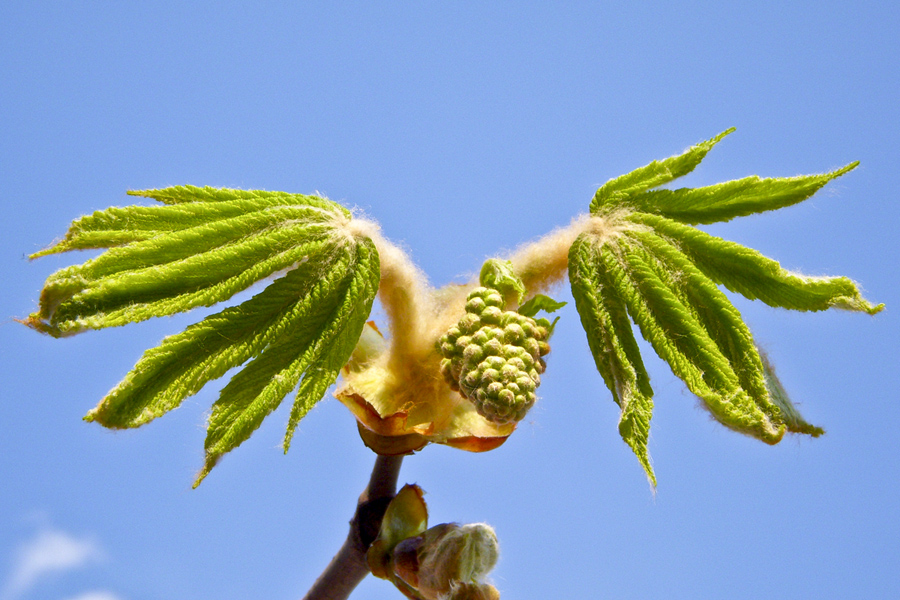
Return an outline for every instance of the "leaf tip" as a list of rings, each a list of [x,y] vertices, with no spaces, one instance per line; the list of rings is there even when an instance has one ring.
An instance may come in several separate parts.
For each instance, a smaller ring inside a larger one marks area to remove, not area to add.
[[[221,457],[221,455],[212,456],[208,454],[205,463],[202,469],[198,473],[192,485],[192,489],[197,489],[197,488],[211,471],[212,469],[218,462]]]
[[[138,417],[131,415],[124,414],[117,409],[113,391],[104,398],[82,418],[85,422],[96,423],[108,429],[118,430],[123,429],[137,428],[146,423],[149,419],[142,420]]]
[[[874,305],[863,298],[857,291],[855,297],[844,297],[835,299],[829,307],[851,311],[863,312],[873,316],[883,311],[886,305],[882,303]]]
[[[26,326],[35,331],[56,338],[63,337],[63,333],[58,327],[51,324],[46,320],[45,320],[40,312],[30,314],[26,319],[13,318],[14,321]]]
[[[789,430],[785,424],[780,424],[776,425],[770,421],[767,420],[759,426],[758,434],[755,432],[750,434],[769,445],[777,445],[784,437],[785,433]]]
[[[37,252],[27,255],[27,260],[32,261],[53,254],[63,251],[58,247],[62,244],[54,244]]]
[[[640,463],[644,470],[645,475],[653,493],[655,494],[657,487],[657,480],[650,458],[649,453],[645,452],[641,455],[637,455]]]
[[[830,174],[835,178],[841,176],[855,169],[860,165],[860,161],[857,160],[850,163],[849,164],[834,171]]]
[[[807,423],[800,426],[794,426],[789,428],[790,433],[803,434],[811,436],[809,437],[818,438],[826,433],[824,429],[820,427],[814,426]]]
[[[288,426],[282,446],[284,455],[288,453],[295,430],[296,422],[289,422]]]
[[[880,303],[874,306],[870,304],[866,311],[870,315],[874,315],[879,313],[883,311],[885,307],[885,303]]]
[[[127,195],[135,197],[148,198],[155,200],[164,204],[172,204],[171,200],[167,198],[164,192],[172,188],[167,188],[163,190],[159,189],[127,190],[126,193]],[[180,187],[188,187],[186,186],[177,186]]]
[[[727,136],[736,131],[736,127],[730,127],[716,136],[709,141],[714,144],[719,142]]]

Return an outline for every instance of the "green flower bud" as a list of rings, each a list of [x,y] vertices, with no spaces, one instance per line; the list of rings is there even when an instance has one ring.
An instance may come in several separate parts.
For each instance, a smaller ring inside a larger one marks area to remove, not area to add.
[[[524,328],[518,324],[514,323],[510,323],[503,329],[504,341],[509,344],[517,344],[525,340],[525,335]]]
[[[501,323],[501,319],[503,312],[500,307],[492,306],[488,306],[480,313],[479,317],[482,323],[487,324],[496,325]]]
[[[502,350],[502,344],[498,339],[494,338],[485,343],[484,350],[486,355],[492,356],[496,356],[500,354]]]
[[[545,319],[537,320],[514,311],[505,311],[503,296],[495,290],[479,286],[469,294],[466,304],[466,313],[455,327],[451,327],[437,345],[445,361],[441,365],[441,372],[450,387],[471,401],[479,413],[487,419],[501,425],[521,420],[536,401],[535,391],[540,382],[539,374],[544,371],[545,364],[541,357],[549,352],[548,338],[550,322]]]
[[[468,313],[478,314],[482,312],[485,308],[487,306],[483,298],[477,296],[473,297],[470,296],[470,298],[467,302],[465,308]]]
[[[505,303],[503,297],[500,293],[494,290],[490,290],[484,297],[486,304],[490,307],[504,308]]]
[[[481,325],[480,319],[478,315],[472,313],[468,313],[460,319],[458,326],[463,333],[470,334],[474,333]]]
[[[487,353],[486,348],[478,345],[477,343],[473,343],[467,346],[463,354],[464,361],[469,362],[475,362],[476,364],[482,360]]]

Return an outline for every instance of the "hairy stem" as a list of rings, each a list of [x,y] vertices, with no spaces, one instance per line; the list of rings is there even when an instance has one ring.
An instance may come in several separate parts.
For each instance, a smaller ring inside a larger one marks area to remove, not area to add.
[[[403,456],[377,456],[368,485],[359,498],[355,514],[351,520],[348,535],[340,549],[307,593],[302,600],[346,600],[355,588],[369,572],[366,560],[366,552],[378,533],[383,516],[388,504],[396,493],[396,487]]]
[[[416,354],[431,312],[431,289],[423,272],[418,269],[406,253],[399,247],[383,236],[377,223],[361,218],[355,218],[348,224],[348,232],[356,236],[365,236],[372,240],[377,249],[380,262],[381,276],[378,294],[389,320],[392,337],[392,354],[399,356],[407,356]]]
[[[558,228],[535,241],[525,244],[515,251],[509,258],[517,275],[521,278],[529,294],[547,291],[568,275],[568,252],[577,237],[583,233],[589,233],[602,237],[616,236],[627,225],[622,225],[622,217],[626,211],[602,215],[582,215],[574,219],[568,226]]]

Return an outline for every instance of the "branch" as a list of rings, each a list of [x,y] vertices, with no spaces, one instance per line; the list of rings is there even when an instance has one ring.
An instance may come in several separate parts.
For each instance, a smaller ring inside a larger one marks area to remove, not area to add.
[[[403,456],[382,456],[378,455],[368,485],[359,498],[356,511],[350,522],[350,531],[341,548],[302,600],[346,600],[355,588],[369,572],[366,560],[366,551],[377,536],[383,516],[388,504],[396,493],[396,486]]]

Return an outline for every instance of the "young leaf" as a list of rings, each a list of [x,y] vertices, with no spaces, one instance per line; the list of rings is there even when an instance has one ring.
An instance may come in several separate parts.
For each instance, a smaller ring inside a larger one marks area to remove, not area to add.
[[[245,215],[251,212],[284,206],[301,206],[327,214],[335,211],[336,204],[321,198],[281,193],[205,188],[197,188],[190,186],[181,186],[162,190],[151,190],[128,193],[132,195],[152,197],[162,200],[173,190],[196,195],[198,201],[174,206],[142,206],[112,207],[80,218],[73,222],[63,239],[47,249],[31,255],[31,259],[72,250],[106,248],[151,238],[163,233],[181,230],[211,222]],[[199,201],[211,193],[219,194],[222,198],[215,203]]]
[[[750,332],[739,312],[716,284],[694,266],[679,249],[651,231],[635,229],[624,232],[624,236],[635,241],[646,253],[649,259],[647,264],[690,311],[712,340],[737,377],[741,387],[776,425],[783,422],[779,408],[772,403],[766,383],[762,361]]]
[[[883,310],[884,304],[873,305],[863,298],[856,284],[846,277],[810,277],[792,273],[782,268],[778,263],[747,247],[711,235],[693,227],[660,216],[635,212],[626,217],[631,222],[648,226],[677,245],[698,268],[715,282],[750,299],[758,299],[771,306],[807,311],[819,311],[834,307],[874,314]]]
[[[39,311],[31,315],[25,323],[38,330],[58,337],[92,329],[121,325],[217,303],[246,288],[258,280],[303,260],[310,248],[328,238],[350,217],[346,210],[333,202],[309,196],[178,187],[180,194],[196,191],[209,195],[215,193],[224,198],[216,203],[198,201],[189,205],[113,208],[74,222],[65,240],[36,256],[73,249],[121,244],[82,264],[60,270],[49,277],[42,292]],[[151,192],[164,197],[169,190]]]
[[[610,282],[599,255],[603,251],[601,242],[584,234],[576,239],[569,251],[569,277],[576,306],[581,319],[596,366],[621,410],[619,431],[624,440],[634,451],[652,484],[656,483],[647,447],[653,406],[652,391],[623,301]]]
[[[517,311],[518,313],[528,317],[533,317],[542,310],[548,313],[552,313],[560,309],[566,305],[566,302],[560,302],[542,294],[537,294],[521,305]]]
[[[766,384],[773,402],[779,407],[784,422],[789,432],[806,434],[816,437],[824,434],[824,430],[809,423],[801,416],[797,408],[791,401],[776,374],[774,368],[763,351],[759,350],[765,374]]]
[[[691,310],[655,271],[652,265],[653,258],[642,248],[620,237],[614,251],[601,252],[601,258],[609,273],[615,289],[623,299],[630,315],[657,353],[703,402],[717,420],[728,427],[770,443],[777,443],[782,437],[784,428],[773,424],[742,387],[731,365],[703,325]]]
[[[303,198],[302,203],[321,207],[326,210],[333,210],[336,205],[349,216],[349,211],[329,200],[315,196],[304,196],[287,192],[206,187],[185,186],[174,186],[162,189],[132,190],[126,193],[133,196],[153,198],[165,204],[206,203],[220,203],[238,200],[250,200],[257,203],[271,201],[279,205],[288,205],[295,204],[298,198]]]
[[[187,397],[232,368],[247,363],[223,390],[210,418],[206,464],[197,484],[222,455],[246,439],[295,386],[300,385],[285,439],[286,449],[296,424],[324,394],[352,353],[372,306],[380,278],[379,259],[372,240],[351,235],[345,228],[351,216],[345,208],[322,198],[277,192],[247,191],[186,186],[132,193],[157,198],[164,206],[111,208],[75,221],[62,241],[35,256],[86,248],[111,248],[98,257],[51,275],[42,293],[40,311],[30,316],[26,324],[57,337],[89,329],[120,325],[220,302],[265,277],[286,269],[286,274],[246,302],[209,317],[147,351],[127,377],[85,418],[113,428],[137,427],[178,406]]]
[[[208,382],[222,376],[229,370],[260,354],[268,346],[300,327],[309,312],[315,308],[311,304],[319,295],[316,290],[337,285],[335,281],[343,280],[351,263],[350,254],[341,250],[335,242],[324,242],[309,248],[308,259],[250,299],[241,304],[207,317],[178,334],[165,338],[159,346],[146,351],[130,373],[85,418],[111,428],[135,428],[177,407],[186,398],[196,393]]]
[[[595,214],[616,208],[635,195],[664,184],[690,173],[702,160],[713,146],[735,130],[730,128],[711,139],[693,146],[683,153],[660,161],[654,161],[643,167],[626,174],[610,180],[598,189],[590,205],[590,212]]]
[[[334,383],[342,368],[349,360],[361,336],[378,290],[380,278],[380,267],[378,254],[372,241],[367,239],[358,246],[359,255],[357,268],[360,274],[352,280],[344,301],[332,321],[334,324],[322,339],[326,341],[316,350],[316,354],[302,381],[290,415],[283,446],[286,453],[297,424],[324,395],[327,389]]]
[[[734,218],[790,206],[808,198],[830,181],[854,169],[858,161],[832,172],[818,175],[764,179],[754,176],[699,188],[691,188],[652,190],[624,197],[621,201],[636,211],[659,214],[677,221],[692,224],[707,224],[730,220]]]
[[[241,444],[258,428],[262,421],[302,379],[291,415],[285,442],[285,452],[296,424],[324,394],[326,390],[336,379],[342,366],[348,361],[369,314],[379,283],[379,260],[374,244],[365,238],[354,245],[350,264],[333,278],[314,280],[308,293],[303,295],[304,310],[295,327],[287,334],[270,345],[254,358],[223,388],[210,416],[206,441],[206,462],[195,483],[195,488],[224,454]]]
[[[526,289],[520,277],[516,274],[510,261],[493,258],[485,261],[481,270],[479,279],[482,286],[498,290],[508,302],[518,304],[525,295]]]

